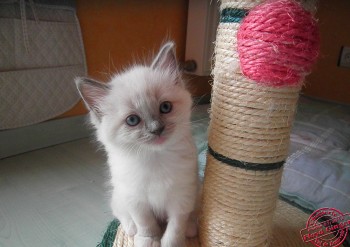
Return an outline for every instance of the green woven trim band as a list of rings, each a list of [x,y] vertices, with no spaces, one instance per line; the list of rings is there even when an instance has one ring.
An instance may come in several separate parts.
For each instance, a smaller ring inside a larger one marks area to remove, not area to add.
[[[114,219],[109,225],[104,235],[102,241],[95,247],[113,247],[113,244],[115,240],[117,231],[120,224],[120,222],[116,219]]]
[[[230,8],[226,8],[222,10],[220,17],[220,22],[223,23],[240,23],[245,16],[247,15],[248,11],[249,10],[242,9]]]
[[[285,161],[278,162],[276,163],[262,164],[252,163],[231,159],[220,154],[216,152],[209,146],[208,145],[208,150],[209,154],[213,156],[215,159],[224,163],[231,166],[241,168],[247,170],[261,171],[274,170],[280,169],[283,165]]]

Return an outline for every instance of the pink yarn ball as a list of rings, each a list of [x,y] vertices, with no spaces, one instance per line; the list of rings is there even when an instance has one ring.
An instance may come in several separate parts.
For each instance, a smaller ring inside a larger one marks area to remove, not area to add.
[[[268,1],[252,9],[242,22],[237,34],[238,42],[238,50],[240,61],[241,69],[244,75],[260,84],[268,86],[278,86],[297,85],[301,83],[306,75],[311,72],[312,66],[318,58],[320,42],[317,22],[310,13],[303,9],[301,5],[294,1],[288,0],[277,0],[273,1]]]

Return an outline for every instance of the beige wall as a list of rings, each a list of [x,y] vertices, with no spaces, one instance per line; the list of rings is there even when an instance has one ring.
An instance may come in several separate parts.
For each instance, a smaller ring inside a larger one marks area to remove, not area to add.
[[[350,46],[350,0],[319,0],[319,7],[317,15],[319,21],[321,36],[321,49],[320,58],[312,74],[307,78],[307,82],[303,91],[305,94],[316,97],[341,102],[350,103],[350,68],[345,68],[337,67],[337,64],[341,46]]]
[[[85,49],[88,71],[89,76],[102,81],[107,81],[109,77],[112,73],[125,67],[145,56],[150,56],[150,52],[156,52],[159,48],[162,42],[167,38],[173,39],[177,45],[177,55],[180,60],[184,60],[186,33],[188,0],[149,0],[145,1],[137,0],[77,0],[77,13],[81,27]],[[81,102],[68,112],[60,117],[64,117],[86,113],[85,108]]]

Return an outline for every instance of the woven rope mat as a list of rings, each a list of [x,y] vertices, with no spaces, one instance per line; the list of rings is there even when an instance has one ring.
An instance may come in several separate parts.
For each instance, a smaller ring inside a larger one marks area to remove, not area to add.
[[[273,231],[270,247],[283,247],[285,246],[292,247],[310,246],[302,241],[300,234],[300,230],[304,228],[307,221],[309,215],[285,202],[278,199],[277,208],[274,215],[272,232]],[[117,233],[116,238],[114,242],[113,247],[134,247],[133,239],[127,236],[123,230],[119,226]],[[193,239],[187,239],[186,247],[197,247],[201,246],[197,238]],[[234,246],[228,246],[223,243],[221,244],[215,244],[209,245],[213,247],[217,246],[236,247]]]

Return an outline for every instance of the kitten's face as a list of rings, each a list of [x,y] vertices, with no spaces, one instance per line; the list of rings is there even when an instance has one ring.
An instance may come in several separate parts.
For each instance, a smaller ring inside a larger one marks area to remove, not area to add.
[[[124,146],[131,149],[143,146],[156,149],[160,149],[180,136],[183,130],[189,128],[191,105],[192,104],[190,95],[184,86],[178,72],[172,43],[168,43],[161,50],[150,67],[140,66],[136,66],[120,75],[116,75],[107,86],[101,84],[92,88],[88,85],[78,87],[85,101],[90,108],[93,122],[98,132],[99,139],[105,144]]]
[[[110,134],[111,140],[118,145],[146,145],[152,147],[159,146],[168,142],[178,134],[177,132],[181,131],[181,127],[189,123],[191,104],[191,99],[189,94],[184,88],[181,81],[176,77],[163,71],[153,69],[145,67],[136,67],[131,70],[114,78],[111,83],[112,87],[110,93],[106,98],[105,103],[107,107],[103,117],[101,127],[106,127],[106,132]]]

